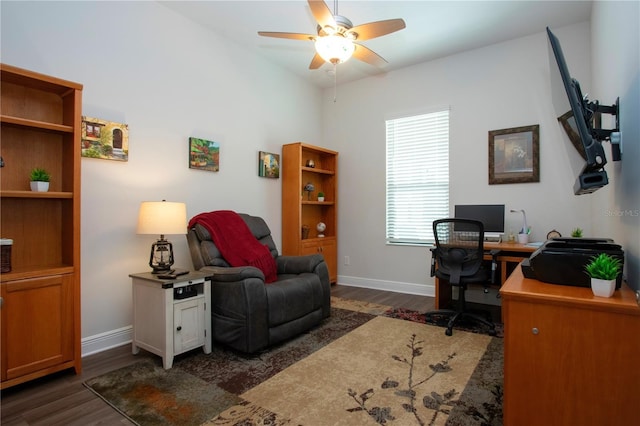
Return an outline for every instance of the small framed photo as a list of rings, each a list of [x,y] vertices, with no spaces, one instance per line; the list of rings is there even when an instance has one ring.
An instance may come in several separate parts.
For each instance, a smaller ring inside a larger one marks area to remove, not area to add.
[[[539,182],[539,125],[528,126],[497,130],[489,131],[489,184],[501,184],[518,183]]]
[[[267,152],[259,151],[258,168],[258,174],[260,177],[275,178],[279,178],[280,162],[279,160],[280,158],[279,154],[276,154]]]
[[[189,168],[197,169],[215,172],[219,172],[220,156],[220,145],[216,142],[198,138],[190,137],[189,140],[189,149],[190,153],[189,158]]]

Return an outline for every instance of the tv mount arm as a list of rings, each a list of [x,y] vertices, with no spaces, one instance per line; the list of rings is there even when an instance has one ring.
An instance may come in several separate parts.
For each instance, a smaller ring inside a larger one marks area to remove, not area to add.
[[[611,105],[601,105],[597,100],[592,102],[588,100],[586,95],[584,101],[585,108],[589,115],[589,120],[587,121],[594,123],[590,127],[591,133],[593,138],[600,141],[608,141],[611,143],[612,151],[612,161],[620,161],[622,152],[620,143],[621,141],[619,127],[619,98],[617,98],[615,104]],[[615,129],[601,129],[601,118],[602,114],[609,114],[615,116]]]

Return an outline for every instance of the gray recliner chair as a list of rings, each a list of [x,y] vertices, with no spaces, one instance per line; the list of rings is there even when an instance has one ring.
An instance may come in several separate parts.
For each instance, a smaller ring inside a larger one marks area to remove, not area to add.
[[[318,254],[303,256],[279,256],[269,228],[262,218],[244,214],[240,214],[257,240],[268,247],[276,261],[278,277],[276,282],[265,284],[265,276],[261,270],[253,266],[232,267],[225,261],[206,228],[198,223],[188,230],[187,239],[195,270],[212,272],[211,299],[212,333],[213,340],[222,343],[242,352],[252,353],[291,338],[318,324],[330,315],[330,285],[328,268],[322,256]]]

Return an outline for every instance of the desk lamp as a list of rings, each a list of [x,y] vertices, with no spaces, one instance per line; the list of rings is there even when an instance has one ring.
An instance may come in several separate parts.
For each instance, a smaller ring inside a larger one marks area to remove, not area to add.
[[[523,216],[523,226],[519,233],[522,234],[528,234],[529,228],[528,230],[526,218],[526,214],[524,210],[517,210],[511,209],[510,212],[517,213],[517,212],[521,212]]]
[[[137,227],[137,234],[160,234],[160,238],[156,242],[152,244],[149,265],[152,269],[152,273],[156,274],[169,273],[174,262],[172,243],[165,239],[165,234],[186,234],[187,230],[186,207],[184,203],[167,202],[164,200],[161,202],[142,202],[140,206]]]

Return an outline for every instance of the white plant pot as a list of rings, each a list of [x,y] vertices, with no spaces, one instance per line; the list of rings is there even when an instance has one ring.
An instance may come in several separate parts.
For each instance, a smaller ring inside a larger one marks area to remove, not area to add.
[[[318,197],[318,201],[321,202],[323,202],[325,199],[325,197]]]
[[[30,187],[32,191],[37,192],[47,192],[49,189],[49,182],[35,181],[31,181],[30,183]]]
[[[611,297],[614,293],[616,284],[616,280],[606,280],[594,278],[591,278],[591,287],[592,291],[595,296],[604,297]]]

